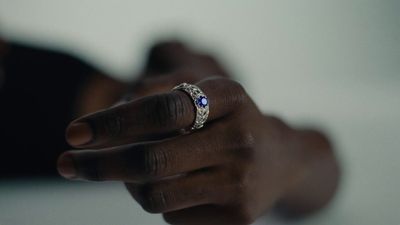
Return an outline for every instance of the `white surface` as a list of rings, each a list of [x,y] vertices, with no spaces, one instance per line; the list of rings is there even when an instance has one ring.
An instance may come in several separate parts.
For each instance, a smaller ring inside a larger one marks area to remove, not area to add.
[[[127,190],[119,183],[113,183],[111,182],[98,184],[86,182],[71,182],[56,180],[31,180],[22,180],[6,181],[0,182],[0,225],[86,225],[90,224],[103,225],[162,225],[166,224],[160,215],[154,215],[145,213],[137,203],[133,201]],[[283,225],[289,224],[278,220],[278,218],[266,217],[268,218],[261,218],[252,225],[262,225],[266,224]],[[316,221],[310,224],[322,224],[318,222],[325,221],[326,216]],[[307,220],[300,223],[289,223],[292,225],[299,225],[308,221]],[[326,211],[323,215],[329,215]]]
[[[135,203],[121,184],[111,183],[99,185],[92,183],[61,182],[46,180],[30,180],[26,181],[18,181],[1,183],[0,191],[0,225],[95,225],[151,225],[164,224],[161,217],[147,214]]]
[[[126,78],[129,71],[139,70],[146,46],[161,35],[186,37],[199,47],[205,46],[219,53],[243,81],[247,89],[263,110],[277,114],[293,122],[318,124],[330,131],[334,139],[344,166],[345,178],[334,208],[309,220],[303,224],[334,225],[341,224],[374,225],[378,224],[395,225],[400,224],[400,162],[400,119],[400,1],[347,0],[329,1],[312,0],[300,1],[210,1],[115,1],[81,0],[58,1],[42,0],[31,1],[13,0],[0,0],[0,29],[5,36],[70,49],[105,69]],[[76,224],[100,224],[105,221],[114,224],[129,224],[132,218],[142,218],[151,224],[154,218],[143,213],[125,197],[126,193],[116,187],[109,191],[99,186],[93,189],[93,196],[86,199],[81,194],[91,193],[90,186],[72,189],[77,199],[71,204],[74,208],[62,213],[56,209],[68,206],[57,205],[52,198],[58,195],[65,196],[64,189],[54,189],[39,184],[35,187],[42,195],[42,205],[36,205],[35,192],[26,193],[22,186],[6,195],[0,193],[0,219],[6,215],[11,223],[20,220],[27,221],[31,218],[36,218],[37,224],[45,224],[60,217],[64,219],[77,218]],[[14,208],[4,205],[4,197],[14,204]],[[117,212],[119,201],[124,201],[124,209]],[[29,215],[29,210],[38,210],[36,217]],[[107,194],[97,198],[96,189]],[[113,209],[106,209],[103,203],[111,204]],[[19,209],[24,209],[25,213],[17,217]],[[82,216],[82,211],[97,217]],[[26,201],[18,197],[27,195]],[[51,212],[38,217],[41,212]],[[37,206],[32,209],[25,206]]]

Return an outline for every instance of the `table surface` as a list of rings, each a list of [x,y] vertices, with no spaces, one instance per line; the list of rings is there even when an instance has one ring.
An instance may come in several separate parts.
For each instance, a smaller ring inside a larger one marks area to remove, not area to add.
[[[150,43],[161,36],[172,37],[183,36],[197,47],[203,47],[217,53],[240,79],[261,110],[278,115],[293,124],[311,124],[325,129],[332,137],[343,167],[343,182],[333,205],[327,210],[309,219],[294,224],[345,225],[400,225],[400,150],[400,44],[400,1],[387,0],[305,1],[268,0],[264,1],[196,1],[182,0],[153,2],[141,0],[123,0],[117,1],[83,0],[55,1],[51,0],[19,1],[0,0],[0,25],[2,36],[36,44],[55,46],[70,50],[121,79],[127,79],[132,70],[140,70],[144,52]],[[119,183],[91,183],[65,182],[58,180],[19,180],[15,181],[0,181],[0,225],[59,225],[105,224],[109,225],[130,224],[162,224],[161,217],[144,213],[130,197]],[[282,224],[272,218],[263,218],[259,224]]]
[[[0,225],[81,225],[85,224],[108,225],[161,225],[166,224],[159,215],[150,214],[143,211],[139,205],[133,200],[121,183],[113,182],[100,183],[86,182],[70,182],[59,179],[22,179],[18,180],[10,180],[0,182]],[[321,224],[330,213],[331,209],[323,212],[315,219],[296,222],[285,222],[276,217],[270,216],[264,216],[254,223],[254,225],[273,224],[277,225],[290,224]]]

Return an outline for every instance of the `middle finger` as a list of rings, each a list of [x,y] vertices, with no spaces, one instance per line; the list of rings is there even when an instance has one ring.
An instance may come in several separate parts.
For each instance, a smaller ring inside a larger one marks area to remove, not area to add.
[[[94,150],[77,150],[64,153],[59,160],[59,169],[61,174],[71,179],[79,179],[96,181],[103,180],[119,180],[127,182],[131,182],[142,183],[205,168],[228,162],[234,157],[234,149],[238,148],[239,143],[232,141],[222,122],[219,122],[194,133],[160,141],[136,144],[122,147]]]
[[[161,136],[168,136],[168,134],[174,134],[178,131],[189,127],[193,124],[195,116],[195,109],[193,101],[187,94],[181,91],[172,91],[167,93],[150,96],[142,98],[95,113],[86,116],[73,121],[67,129],[67,140],[72,146],[80,148],[101,148],[133,143],[138,142],[156,140]],[[219,118],[225,116],[241,106],[244,101],[246,95],[242,87],[232,80],[220,78],[202,80],[198,85],[206,94],[210,102],[210,113],[207,121],[215,120]]]

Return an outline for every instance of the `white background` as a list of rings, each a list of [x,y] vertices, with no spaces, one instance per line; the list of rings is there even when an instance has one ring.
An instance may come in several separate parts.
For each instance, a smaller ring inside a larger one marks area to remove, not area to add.
[[[400,225],[400,118],[400,1],[346,0],[328,1],[316,0],[294,1],[283,0],[247,1],[210,1],[157,1],[43,0],[0,0],[0,31],[3,37],[65,49],[80,56],[120,79],[128,79],[140,68],[146,48],[157,39],[168,37],[182,37],[197,47],[206,49],[219,55],[243,83],[253,98],[265,112],[277,114],[294,124],[311,124],[322,127],[332,135],[344,168],[344,178],[339,195],[331,208],[315,217],[299,223],[310,224],[374,224]],[[0,185],[0,224],[152,224],[160,218],[142,213],[120,186],[102,184],[66,186],[45,182],[11,182]],[[68,197],[69,192],[81,197],[74,202]],[[19,223],[1,222],[2,217]],[[28,189],[27,184],[35,185],[35,190]],[[22,206],[35,206],[21,211]],[[113,207],[104,207],[105,201]],[[130,214],[130,206],[135,213]],[[64,219],[56,223],[57,218]]]

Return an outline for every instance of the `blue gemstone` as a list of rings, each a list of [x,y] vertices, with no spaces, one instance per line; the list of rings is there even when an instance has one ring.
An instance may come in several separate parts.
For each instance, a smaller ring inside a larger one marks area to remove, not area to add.
[[[208,105],[208,101],[206,97],[205,96],[201,96],[196,99],[196,104],[200,107],[204,108]]]

